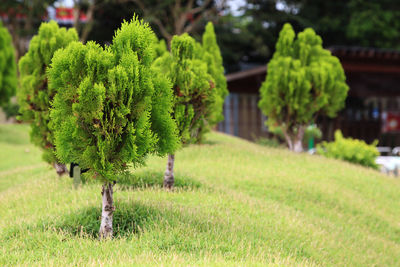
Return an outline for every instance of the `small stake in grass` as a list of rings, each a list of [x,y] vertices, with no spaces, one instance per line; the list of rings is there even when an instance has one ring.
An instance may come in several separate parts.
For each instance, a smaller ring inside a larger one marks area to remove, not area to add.
[[[79,165],[77,165],[73,167],[73,183],[76,190],[79,186],[81,182],[81,167],[80,169]]]
[[[170,82],[160,74],[150,69],[154,54],[155,36],[148,24],[134,17],[131,22],[124,22],[116,32],[111,45],[104,49],[92,41],[84,45],[78,42],[71,43],[68,47],[55,53],[49,73],[50,88],[58,88],[51,112],[52,128],[55,133],[56,154],[62,162],[74,162],[84,169],[89,169],[88,175],[103,183],[102,190],[102,214],[99,235],[99,239],[110,239],[113,235],[113,214],[114,210],[113,187],[118,178],[132,166],[136,167],[143,164],[148,154],[164,155],[176,150],[178,143],[176,126],[171,116],[172,106],[172,94]]]

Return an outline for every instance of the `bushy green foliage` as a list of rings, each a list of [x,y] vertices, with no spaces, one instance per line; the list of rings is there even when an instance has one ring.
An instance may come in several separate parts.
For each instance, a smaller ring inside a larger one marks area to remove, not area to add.
[[[335,133],[335,142],[323,142],[317,146],[317,153],[330,158],[334,158],[344,160],[353,163],[358,164],[376,169],[379,167],[375,162],[376,157],[380,155],[376,147],[378,141],[376,140],[370,145],[366,144],[363,140],[359,140],[350,138],[344,138],[339,129]]]
[[[74,29],[60,28],[54,20],[48,23],[42,23],[40,27],[37,35],[32,38],[28,52],[19,60],[20,82],[20,86],[18,90],[18,100],[20,107],[19,111],[21,115],[20,119],[31,123],[31,142],[43,149],[43,159],[50,163],[58,162],[54,153],[54,136],[52,132],[49,128],[50,116],[50,104],[56,93],[56,88],[49,88],[48,83],[47,70],[50,65],[53,55],[58,49],[66,47],[70,43],[74,41],[78,41],[78,35]]]
[[[209,76],[203,73],[204,77],[210,81],[210,87],[212,91],[207,97],[207,101],[203,101],[202,107],[198,106],[198,109],[193,111],[196,113],[201,109],[201,114],[199,113],[195,124],[190,127],[191,111],[186,114],[186,123],[182,118],[178,118],[184,143],[200,142],[203,138],[204,134],[209,131],[211,127],[224,119],[222,112],[224,101],[229,92],[228,91],[222,63],[222,57],[217,42],[213,24],[209,21],[202,38],[202,43],[196,42],[186,34],[182,35],[181,37],[185,36],[189,37],[190,41],[187,40],[185,45],[182,38],[179,42],[177,37],[174,43],[182,42],[182,46],[190,46],[190,52],[184,55],[173,56],[174,51],[169,54],[164,40],[160,40],[156,45],[156,53],[159,58],[153,65],[154,68],[164,72],[169,73],[170,78],[173,82],[182,79],[186,80],[186,87],[193,87],[189,90],[204,90],[202,89],[194,89],[195,85],[190,80],[195,77],[189,78],[193,74],[183,75],[182,72],[186,71],[184,65],[188,63],[183,63],[179,69],[177,68],[178,64],[178,57],[185,58],[182,62],[197,62],[189,65],[194,69],[188,72],[195,73],[200,68],[205,69]],[[182,96],[181,90],[175,90],[175,96],[178,98]],[[180,113],[184,112],[182,104],[176,112]],[[187,92],[195,97],[197,93],[194,91],[191,93]],[[185,96],[186,101],[189,101],[191,97]],[[175,88],[180,87],[183,85],[176,85]],[[181,75],[181,79],[176,77]],[[181,74],[176,72],[180,70]],[[196,66],[201,64],[202,67]],[[173,46],[171,41],[171,47]]]
[[[206,128],[205,130],[209,130],[208,129],[224,119],[222,111],[223,111],[223,104],[225,99],[228,94],[226,78],[224,74],[223,60],[221,54],[219,47],[217,43],[216,37],[213,24],[209,21],[202,36],[202,49],[197,49],[197,53],[201,53],[202,60],[207,64],[208,69],[208,73],[213,77],[215,84],[215,89],[218,93],[218,97],[215,97],[213,104],[213,107],[209,109],[210,113],[207,117],[209,118],[208,123],[201,126]],[[204,130],[200,132],[200,133],[204,133]]]
[[[348,87],[345,82],[345,77],[343,69],[338,58],[331,55],[330,51],[323,49],[322,44],[322,40],[313,30],[309,28],[298,34],[297,39],[295,39],[296,35],[289,23],[285,24],[279,36],[274,55],[268,65],[266,80],[260,89],[261,98],[259,105],[262,111],[268,118],[267,122],[270,127],[280,126],[285,134],[293,139],[299,132],[304,132],[304,127],[310,123],[318,114],[324,114],[330,117],[334,117],[339,109],[344,107],[344,101],[347,95]]]
[[[212,77],[208,72],[207,66],[205,62],[195,57],[196,41],[186,33],[180,36],[174,36],[171,43],[171,53],[166,53],[154,62],[153,67],[157,72],[163,72],[167,74],[173,85],[174,99],[174,104],[173,115],[179,131],[179,135],[183,144],[193,143],[197,141],[198,134],[200,127],[204,122],[207,123],[208,117],[205,115],[209,115],[215,99],[218,94],[214,86],[214,81]]]
[[[11,37],[7,29],[2,25],[0,20],[0,107],[9,103],[10,97],[14,95],[16,90],[17,82],[17,72],[13,46]]]
[[[213,25],[209,23],[203,36],[203,44],[198,43],[191,37],[187,33],[180,36],[174,36],[171,43],[171,53],[165,52],[153,63],[153,68],[159,72],[167,73],[173,84],[175,99],[174,117],[178,126],[182,142],[186,144],[200,141],[205,133],[210,130],[210,128],[223,119],[222,112],[224,99],[228,93],[224,71],[222,64],[222,58],[216,40]],[[166,51],[165,44],[159,43],[158,47],[160,51]]]
[[[167,79],[150,68],[155,53],[154,48],[154,34],[148,25],[134,17],[131,22],[124,22],[121,27],[116,33],[112,45],[104,49],[92,41],[84,45],[78,42],[71,43],[67,48],[60,50],[55,53],[49,73],[50,83],[50,88],[57,89],[58,93],[55,97],[51,114],[52,122],[51,127],[55,132],[55,139],[57,156],[63,162],[76,162],[83,168],[89,168],[92,174],[105,181],[115,181],[118,173],[122,172],[127,169],[129,164],[137,165],[143,164],[146,156],[150,153],[155,153],[161,155],[174,151],[178,145],[178,139],[176,133],[176,126],[170,115],[172,100],[171,84]]]
[[[155,51],[155,55],[154,59],[156,59],[164,55],[164,53],[168,53],[167,45],[164,39],[158,40],[159,39],[155,36],[154,35],[155,41],[155,45],[154,47]]]

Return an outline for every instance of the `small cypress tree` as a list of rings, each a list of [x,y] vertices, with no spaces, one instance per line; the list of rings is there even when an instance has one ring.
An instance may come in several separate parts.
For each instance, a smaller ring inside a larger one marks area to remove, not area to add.
[[[78,42],[71,43],[68,47],[55,53],[49,73],[50,81],[50,88],[57,89],[51,113],[52,122],[51,126],[55,134],[56,152],[61,162],[76,162],[83,168],[89,169],[89,174],[103,183],[102,198],[102,216],[99,234],[101,239],[112,237],[113,231],[112,224],[114,207],[113,200],[113,186],[121,173],[127,171],[130,164],[137,166],[143,164],[146,156],[150,153],[162,155],[175,150],[178,145],[176,126],[170,115],[172,107],[172,94],[170,82],[164,77],[154,72],[151,68],[155,51],[153,33],[148,25],[134,17],[130,23],[124,22],[116,33],[111,46],[104,49],[92,41],[84,45]]]
[[[348,87],[345,82],[345,74],[338,58],[322,47],[322,40],[313,30],[309,28],[298,34],[297,38],[290,24],[285,24],[279,36],[276,46],[276,50],[268,65],[266,81],[262,85],[260,89],[261,98],[259,106],[264,114],[268,117],[267,124],[271,127],[280,126],[290,149],[299,153],[303,150],[302,141],[305,129],[318,115],[323,114],[333,118],[339,110],[344,107],[344,102],[347,95]]]
[[[168,53],[167,45],[164,39],[158,40],[157,36],[154,36],[155,40],[155,55],[154,59],[156,59],[164,55],[164,53]]]
[[[209,129],[224,119],[223,112],[223,106],[225,98],[228,94],[226,78],[224,74],[223,60],[221,54],[216,38],[216,36],[212,22],[208,22],[202,37],[202,47],[198,46],[196,52],[203,61],[206,62],[207,66],[208,73],[213,77],[215,84],[215,89],[218,93],[215,98],[213,102],[213,107],[209,109],[210,114],[207,114],[208,119],[207,121],[203,120],[198,132],[198,141],[201,141],[205,132],[209,131]]]
[[[0,20],[0,108],[8,104],[10,99],[15,93],[16,88],[17,84],[17,72],[14,51],[11,36],[6,28],[2,24]]]
[[[201,127],[209,121],[212,110],[215,106],[216,99],[220,97],[220,92],[216,91],[214,79],[208,72],[207,63],[200,59],[195,57],[196,41],[186,33],[180,36],[174,36],[171,43],[171,53],[166,53],[154,62],[153,67],[156,71],[167,74],[173,84],[174,100],[173,116],[177,125],[182,144],[185,145],[197,142]],[[175,155],[169,153],[167,167],[164,177],[164,187],[171,189],[174,183],[174,176],[173,172]]]
[[[32,38],[28,52],[19,60],[20,82],[20,86],[18,90],[18,100],[20,107],[20,119],[31,123],[31,141],[43,150],[43,159],[54,166],[59,176],[68,171],[64,164],[59,163],[55,155],[54,136],[52,132],[49,128],[50,118],[50,104],[56,93],[56,88],[49,88],[48,83],[47,70],[50,65],[53,55],[58,49],[66,47],[69,43],[80,40],[74,28],[68,30],[59,27],[55,20],[48,23],[42,23],[40,27],[37,35]]]

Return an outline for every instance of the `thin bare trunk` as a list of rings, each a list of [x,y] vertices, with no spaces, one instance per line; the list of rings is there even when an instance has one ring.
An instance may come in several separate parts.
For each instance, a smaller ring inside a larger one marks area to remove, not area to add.
[[[68,170],[65,164],[59,163],[54,163],[54,168],[55,168],[58,175],[61,176],[69,172],[68,171]]]
[[[82,29],[80,41],[83,43],[86,43],[88,37],[90,32],[91,32],[93,25],[94,15],[94,11],[96,7],[95,4],[95,0],[91,1],[87,11],[86,14],[87,19],[86,23],[83,27]]]
[[[291,136],[288,134],[290,133],[286,133],[288,132],[284,130],[283,133],[289,149],[290,150],[294,151],[293,150],[293,144]]]
[[[303,145],[302,141],[304,136],[305,126],[301,125],[303,126],[299,126],[297,133],[289,133],[285,130],[283,131],[285,138],[286,141],[290,150],[298,153],[303,152]]]
[[[107,182],[103,185],[102,190],[102,210],[101,223],[99,233],[99,238],[100,240],[107,239],[111,239],[113,235],[113,213],[115,209],[114,205],[113,204],[113,184],[109,182]]]
[[[174,154],[169,154],[168,156],[168,160],[166,170],[164,176],[164,187],[168,189],[172,189],[174,185],[174,175],[173,171],[174,167],[174,161],[175,157]]]
[[[73,12],[73,26],[79,34],[79,26],[80,10],[80,6],[79,1],[75,0],[72,2],[74,3]]]
[[[302,139],[298,139],[294,141],[293,151],[298,153],[303,152],[303,148]]]

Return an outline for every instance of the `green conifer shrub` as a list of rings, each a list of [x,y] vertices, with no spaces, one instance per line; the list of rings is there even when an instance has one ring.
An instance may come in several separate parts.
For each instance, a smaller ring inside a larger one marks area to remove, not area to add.
[[[56,88],[49,88],[48,83],[47,70],[50,65],[53,55],[58,49],[66,47],[69,43],[79,40],[77,33],[73,28],[68,30],[64,28],[60,28],[54,20],[48,23],[42,23],[37,34],[31,40],[28,52],[19,60],[20,82],[20,86],[17,93],[19,106],[20,119],[31,123],[31,131],[30,136],[33,143],[42,149],[43,153],[43,159],[47,162],[55,166],[57,173],[61,175],[67,172],[66,165],[59,163],[55,155],[54,140],[53,132],[49,129],[50,117],[50,104],[56,93]]]
[[[164,39],[158,40],[157,36],[154,36],[155,40],[155,55],[154,59],[156,59],[164,55],[164,53],[168,53],[167,45]]]
[[[124,22],[116,32],[111,45],[105,49],[93,42],[89,42],[85,45],[75,41],[66,48],[55,53],[49,73],[50,88],[57,91],[51,112],[51,127],[54,131],[57,157],[63,162],[77,162],[82,168],[89,169],[89,174],[103,183],[102,200],[102,217],[99,235],[101,239],[112,237],[112,223],[114,207],[113,200],[113,186],[120,174],[127,171],[130,165],[137,166],[143,164],[147,155],[151,153],[162,155],[175,151],[179,143],[175,124],[170,113],[172,109],[172,96],[171,83],[165,77],[150,68],[155,54],[153,32],[147,24],[134,17],[131,22]]]
[[[218,93],[212,103],[213,107],[207,110],[211,113],[205,116],[209,119],[206,121],[201,121],[201,126],[199,129],[197,139],[199,141],[203,140],[203,136],[205,132],[209,131],[209,129],[224,119],[223,112],[223,106],[225,98],[228,94],[226,78],[224,74],[223,60],[221,54],[217,41],[216,36],[212,22],[208,22],[202,37],[202,48],[198,47],[195,52],[201,55],[202,60],[207,63],[207,69],[209,74],[213,77],[215,84],[215,89]]]
[[[153,67],[157,72],[166,73],[173,84],[174,100],[173,116],[176,122],[182,144],[185,145],[196,142],[201,134],[199,134],[200,129],[204,131],[208,129],[202,126],[207,124],[213,112],[212,111],[215,107],[215,103],[221,96],[220,92],[216,90],[214,78],[208,72],[208,67],[205,61],[195,56],[196,41],[186,33],[180,36],[174,36],[171,43],[171,53],[165,53],[153,63]],[[168,163],[164,178],[164,186],[169,189],[173,187],[174,181],[173,171],[174,159],[174,154],[170,153],[168,157]]]
[[[0,108],[8,104],[10,99],[15,93],[16,88],[17,84],[17,72],[15,58],[14,50],[12,42],[11,36],[8,31],[3,25],[0,20]]]
[[[335,142],[323,142],[317,146],[317,153],[326,157],[330,158],[334,158],[369,167],[376,169],[378,169],[378,166],[375,161],[380,154],[376,147],[379,141],[375,140],[372,144],[369,145],[362,140],[360,140],[349,138],[344,138],[340,130],[335,131]]]
[[[301,141],[306,127],[319,115],[326,115],[333,118],[339,110],[344,107],[344,102],[347,95],[348,87],[345,81],[345,75],[339,59],[322,47],[322,40],[310,27],[296,36],[290,24],[285,24],[279,36],[273,57],[268,64],[266,79],[260,89],[261,99],[258,106],[268,118],[267,123],[272,128],[277,126],[281,127],[290,150],[299,152],[303,150]]]

